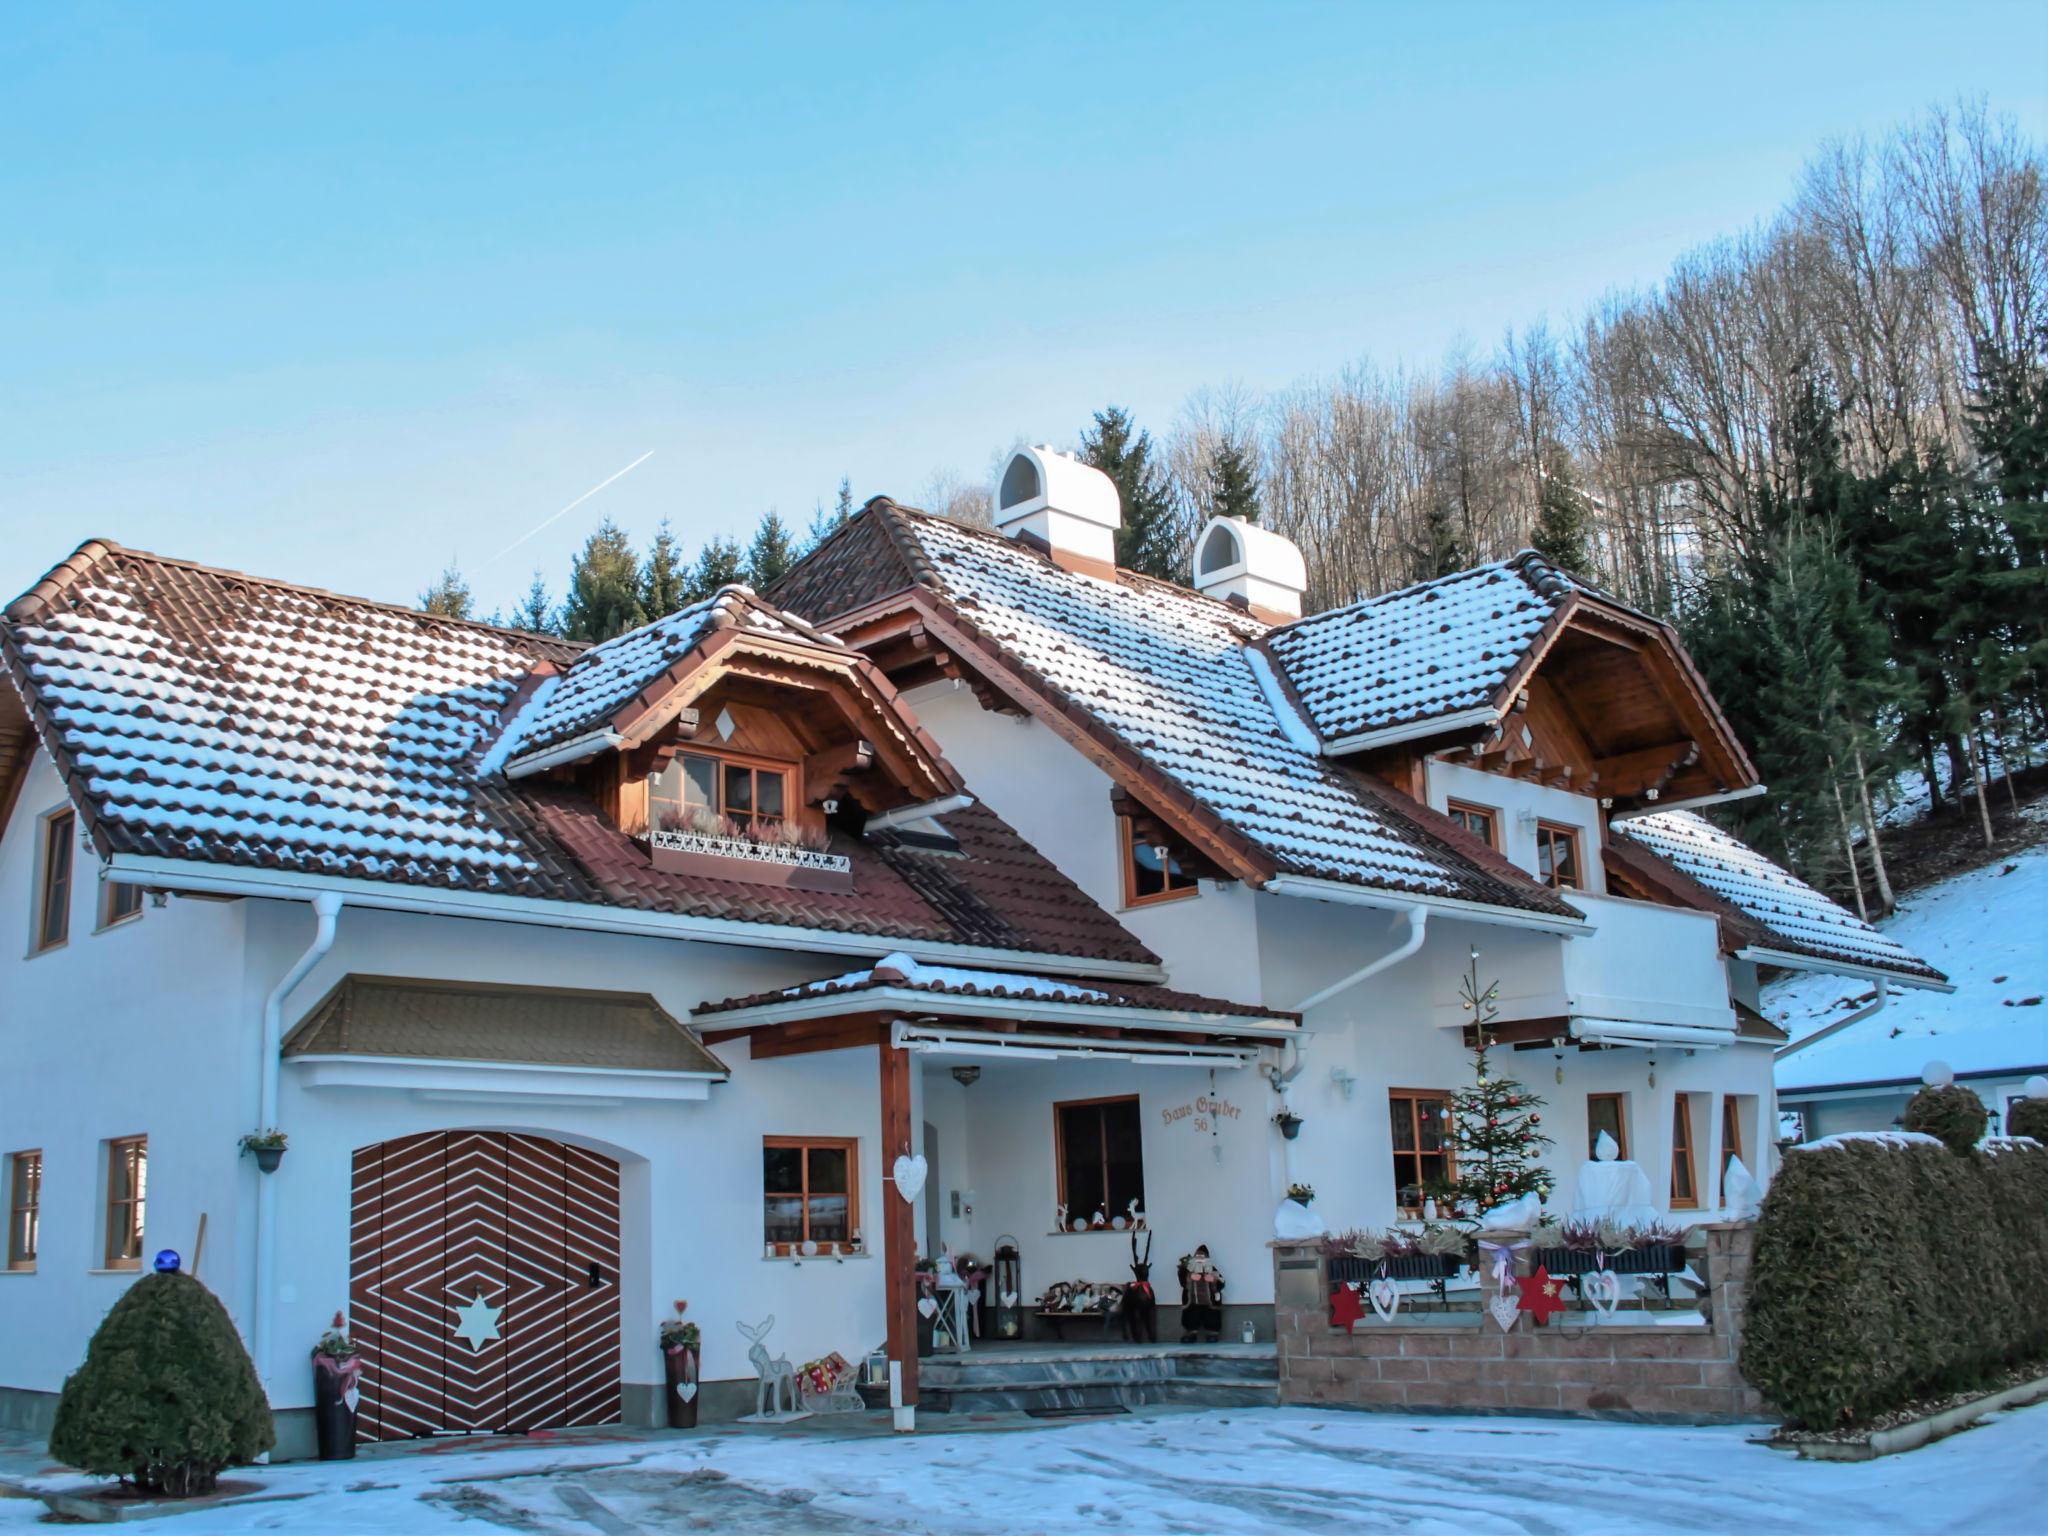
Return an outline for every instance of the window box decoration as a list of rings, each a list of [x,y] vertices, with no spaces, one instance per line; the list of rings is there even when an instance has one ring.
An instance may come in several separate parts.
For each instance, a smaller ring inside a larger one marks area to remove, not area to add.
[[[1462,1229],[1447,1225],[1430,1225],[1417,1232],[1396,1228],[1380,1231],[1355,1231],[1333,1234],[1323,1240],[1330,1281],[1337,1284],[1369,1285],[1377,1281],[1430,1281],[1439,1301],[1444,1299],[1445,1283],[1466,1265],[1470,1238]]]
[[[849,857],[793,843],[736,835],[710,834],[688,829],[654,829],[647,837],[653,866],[667,872],[820,892],[849,891],[854,887]]]
[[[356,1343],[347,1330],[345,1315],[338,1311],[312,1351],[314,1378],[314,1410],[318,1458],[323,1461],[351,1459],[355,1456],[357,1414],[362,1363]]]
[[[1686,1270],[1685,1230],[1674,1227],[1619,1227],[1609,1223],[1571,1222],[1540,1225],[1532,1235],[1534,1243],[1532,1266],[1545,1268],[1553,1277],[1570,1278],[1581,1295],[1585,1295],[1584,1276],[1604,1271],[1619,1276],[1652,1277],[1668,1299],[1670,1292],[1669,1276]]]
[[[701,1337],[699,1326],[683,1319],[688,1303],[683,1299],[672,1302],[676,1316],[661,1323],[659,1332],[660,1344],[664,1356],[666,1423],[671,1429],[689,1429],[698,1426]]]
[[[261,1173],[268,1174],[276,1171],[287,1148],[288,1138],[284,1131],[274,1128],[248,1133],[240,1138],[239,1146],[242,1152],[254,1157]]]

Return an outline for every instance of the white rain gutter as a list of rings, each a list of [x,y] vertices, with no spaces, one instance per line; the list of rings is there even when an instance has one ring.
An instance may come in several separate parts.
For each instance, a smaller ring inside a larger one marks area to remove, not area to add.
[[[1261,1047],[1254,1045],[1208,1047],[1176,1043],[1122,1040],[1097,1044],[1059,1035],[951,1029],[896,1020],[891,1029],[891,1046],[919,1053],[942,1053],[1017,1060],[1049,1060],[1067,1058],[1129,1062],[1144,1065],[1244,1066]]]
[[[1758,784],[1741,790],[1724,791],[1669,801],[1655,802],[1610,813],[1610,821],[1624,821],[1662,813],[1748,799],[1766,793],[1767,786]],[[1593,791],[1597,793],[1597,782]]]
[[[1497,723],[1502,712],[1491,706],[1480,706],[1448,715],[1373,729],[1330,741],[1323,746],[1323,754],[1331,757],[1368,748],[1437,736],[1465,727]]]
[[[1875,984],[1875,995],[1872,1002],[1804,1037],[1779,1048],[1774,1054],[1774,1059],[1782,1059],[1818,1041],[1822,1040],[1883,1011],[1889,1003],[1889,978],[1879,977]]]
[[[1161,965],[1058,956],[939,942],[925,944],[862,934],[645,911],[543,898],[503,898],[480,893],[340,876],[328,877],[200,864],[194,861],[118,854],[106,864],[107,877],[165,890],[216,896],[306,901],[323,892],[338,892],[353,907],[779,950],[847,955],[872,961],[899,951],[927,963],[1163,984],[1168,979]]]
[[[1739,1037],[1735,1029],[1726,1029],[1573,1017],[1568,1026],[1570,1038],[1591,1044],[1652,1048],[1664,1046],[1720,1047],[1736,1043]]]
[[[1280,875],[1270,878],[1261,889],[1279,895],[1308,898],[1403,913],[1415,907],[1425,907],[1443,916],[1493,925],[1530,929],[1570,938],[1597,932],[1597,925],[1585,919],[1514,910],[1462,899],[1382,893],[1337,881],[1308,876]]]
[[[1858,977],[1901,987],[1951,994],[1958,990],[1955,983],[1918,977],[1872,965],[1840,960],[1827,960],[1772,950],[1766,947],[1748,946],[1735,952],[1734,958],[1793,971]]]
[[[333,945],[344,898],[332,892],[322,892],[311,898],[317,929],[308,947],[268,995],[263,1006],[259,1068],[259,1112],[256,1130],[268,1129],[277,1125],[283,1007],[289,995]],[[276,1174],[259,1174],[255,1234],[255,1288],[252,1354],[267,1395],[271,1374],[270,1346],[275,1311]]]
[[[971,795],[957,794],[917,804],[898,808],[870,816],[864,824],[863,833],[872,833],[938,817],[971,807],[976,802]]]
[[[513,758],[504,769],[507,779],[517,779],[533,775],[559,765],[583,759],[604,750],[616,750],[628,746],[628,739],[616,731],[604,729],[577,737],[534,753]]]

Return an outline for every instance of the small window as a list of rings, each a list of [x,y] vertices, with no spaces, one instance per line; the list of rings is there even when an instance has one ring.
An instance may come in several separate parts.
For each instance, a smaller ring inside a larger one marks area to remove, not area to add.
[[[805,1242],[813,1242],[830,1252],[852,1241],[858,1222],[858,1142],[853,1139],[770,1137],[764,1139],[765,1239],[783,1253]]]
[[[1404,1216],[1420,1216],[1426,1199],[1446,1185],[1453,1174],[1453,1162],[1446,1144],[1451,1096],[1442,1090],[1390,1090],[1390,1113],[1396,1206]]]
[[[45,823],[35,949],[39,952],[60,946],[68,940],[70,902],[73,870],[76,817],[67,811],[51,816]]]
[[[1129,1211],[1133,1200],[1144,1206],[1142,1139],[1138,1097],[1130,1096],[1055,1104],[1056,1164],[1059,1174],[1059,1202],[1068,1208],[1070,1219],[1091,1219],[1099,1212],[1111,1218]]]
[[[1670,1205],[1673,1209],[1696,1208],[1699,1204],[1696,1177],[1689,1096],[1677,1093],[1674,1097]]]
[[[143,1247],[147,1174],[147,1137],[128,1137],[109,1141],[105,1267],[109,1269],[139,1269]]]
[[[1576,829],[1547,822],[1537,823],[1537,855],[1539,880],[1555,889],[1582,889],[1584,884],[1579,852],[1579,836]]]
[[[36,1266],[39,1231],[40,1186],[42,1173],[42,1155],[39,1150],[13,1153],[8,1161],[8,1219],[7,1264],[12,1270],[33,1270]]]
[[[141,915],[143,904],[143,891],[140,885],[127,882],[109,881],[103,885],[101,927],[110,927],[130,920]]]
[[[1189,896],[1197,893],[1198,885],[1196,879],[1184,873],[1179,862],[1166,847],[1137,838],[1132,817],[1119,817],[1121,839],[1123,843],[1125,899],[1127,905],[1137,905]]]
[[[1497,811],[1491,808],[1453,800],[1448,803],[1447,816],[1465,831],[1497,851],[1499,847],[1497,832]]]
[[[1747,1167],[1748,1159],[1742,1143],[1740,1101],[1736,1095],[1724,1095],[1722,1101],[1721,1135],[1722,1141],[1720,1168],[1719,1199],[1725,1205],[1727,1171],[1731,1160],[1742,1158]]]
[[[722,817],[742,831],[781,823],[788,811],[788,769],[694,752],[679,752],[664,770],[649,780],[649,811],[655,827],[685,830],[695,818]]]
[[[1626,1095],[1619,1093],[1596,1093],[1587,1095],[1587,1133],[1588,1158],[1595,1157],[1598,1138],[1603,1131],[1613,1138],[1618,1148],[1617,1159],[1626,1161],[1630,1156],[1626,1119]]]

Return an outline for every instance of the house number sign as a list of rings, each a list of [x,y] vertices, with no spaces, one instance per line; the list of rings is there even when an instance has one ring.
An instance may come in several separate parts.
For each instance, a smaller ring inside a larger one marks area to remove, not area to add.
[[[1241,1114],[1241,1107],[1219,1096],[1203,1095],[1190,1102],[1161,1109],[1163,1123],[1170,1125],[1183,1120],[1192,1120],[1192,1129],[1198,1133],[1209,1133],[1224,1120],[1236,1120]]]

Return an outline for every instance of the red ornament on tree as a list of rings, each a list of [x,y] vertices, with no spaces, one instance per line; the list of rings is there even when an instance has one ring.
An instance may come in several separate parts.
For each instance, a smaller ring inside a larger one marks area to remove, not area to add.
[[[1550,1276],[1546,1267],[1539,1267],[1536,1271],[1519,1282],[1520,1306],[1522,1311],[1533,1316],[1537,1326],[1546,1326],[1549,1317],[1567,1309],[1562,1297],[1564,1282]]]

